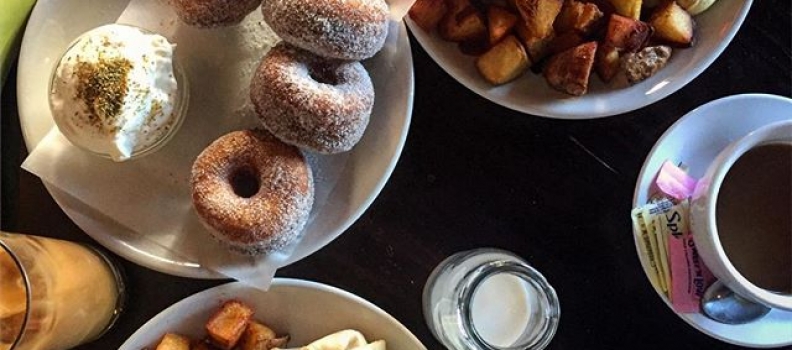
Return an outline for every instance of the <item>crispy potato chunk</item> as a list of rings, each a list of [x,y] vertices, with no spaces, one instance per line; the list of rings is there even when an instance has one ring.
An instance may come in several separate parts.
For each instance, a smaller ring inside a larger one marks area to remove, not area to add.
[[[515,27],[515,31],[522,42],[532,62],[540,62],[549,52],[548,48],[550,43],[555,38],[555,32],[551,30],[550,34],[548,36],[541,38],[533,36],[529,33],[524,22],[520,21]]]
[[[515,4],[525,24],[525,28],[528,38],[544,39],[551,35],[553,28],[553,24],[561,9],[563,4],[563,0],[515,0]]]
[[[590,35],[596,28],[598,23],[603,16],[602,11],[593,3],[584,3],[574,0],[567,0],[554,23],[554,28],[557,33],[566,33],[572,31],[576,31],[583,35]]]
[[[607,83],[611,81],[615,75],[619,72],[620,62],[620,56],[619,49],[607,44],[601,44],[598,48],[595,61],[595,68],[598,75],[603,81]]]
[[[447,15],[455,15],[459,13],[463,10],[471,6],[472,6],[470,0],[444,0],[447,8]]]
[[[190,350],[216,350],[216,348],[206,341],[204,340],[201,340],[197,341],[193,341],[191,345]]]
[[[584,38],[581,35],[574,31],[570,31],[555,37],[550,42],[547,50],[550,55],[553,55],[557,53],[562,52],[579,45],[585,42]]]
[[[490,45],[495,45],[503,38],[512,31],[518,21],[518,16],[504,8],[496,5],[491,5],[488,9],[487,14],[489,33],[489,41]]]
[[[594,41],[585,43],[551,57],[544,69],[544,76],[549,85],[555,89],[572,95],[579,96],[587,92],[590,73],[594,62],[595,55],[597,48],[597,42]]]
[[[190,339],[184,336],[174,333],[166,333],[162,338],[156,348],[156,350],[190,350]]]
[[[692,45],[693,41],[694,22],[692,16],[684,9],[678,5],[675,1],[667,2],[660,6],[655,10],[650,18],[649,23],[655,28],[655,36],[659,39],[669,43],[684,47],[688,47]]]
[[[610,0],[610,1],[614,8],[616,13],[622,16],[630,18],[637,20],[640,19],[642,4],[642,0]]]
[[[221,307],[207,322],[205,326],[207,332],[212,343],[223,349],[228,350],[232,349],[237,343],[245,330],[253,315],[253,310],[248,306],[238,301],[232,300],[224,303]]]
[[[628,52],[634,52],[639,50],[645,46],[651,36],[653,31],[651,26],[644,22],[619,15],[613,14],[609,19],[607,31],[603,43]]]
[[[243,335],[240,341],[240,350],[269,350],[275,347],[285,346],[289,336],[278,338],[274,331],[265,325],[255,321],[250,322]]]
[[[440,37],[448,41],[459,42],[478,39],[479,38],[486,38],[488,34],[488,30],[486,26],[484,17],[474,6],[468,6],[461,11],[452,15],[450,11],[440,23],[438,30]]]
[[[285,336],[280,337],[270,340],[270,346],[273,348],[280,348],[285,347],[288,342],[291,338],[287,335]]]
[[[636,52],[644,47],[652,35],[652,28],[646,23],[616,14],[612,14],[609,21],[605,38],[597,51],[597,55],[595,64],[597,73],[604,82],[610,82],[615,75],[619,72],[621,56],[625,53]]]
[[[432,32],[446,13],[448,9],[444,0],[417,0],[410,9],[408,13],[411,19],[420,27],[425,31]]]
[[[506,83],[516,78],[524,72],[530,65],[530,61],[525,50],[519,41],[513,34],[505,38],[499,43],[482,55],[476,60],[476,66],[484,79],[493,84],[497,85]]]

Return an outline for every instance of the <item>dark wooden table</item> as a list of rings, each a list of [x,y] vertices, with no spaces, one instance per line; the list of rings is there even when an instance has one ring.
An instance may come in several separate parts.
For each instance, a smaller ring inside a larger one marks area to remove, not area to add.
[[[743,27],[721,57],[691,84],[656,104],[621,116],[588,121],[562,121],[524,115],[495,105],[464,88],[439,68],[417,43],[413,42],[416,86],[413,119],[405,149],[388,184],[367,212],[342,236],[312,256],[278,271],[277,275],[318,281],[345,289],[375,303],[406,325],[430,349],[442,349],[424,323],[421,307],[421,290],[431,270],[444,258],[458,251],[487,246],[505,248],[522,256],[545,275],[558,291],[562,310],[561,324],[549,349],[730,349],[735,347],[710,338],[684,323],[657,297],[643,273],[633,243],[629,214],[634,186],[640,167],[653,144],[670,125],[694,107],[727,95],[756,92],[790,96],[792,92],[792,48],[790,0],[756,0]],[[6,86],[2,98],[2,230],[92,242],[56,205],[38,178],[19,168],[27,153],[20,134],[13,77]],[[169,276],[123,261],[128,276],[129,306],[115,328],[99,340],[78,349],[114,349],[146,321],[171,304],[198,291],[226,282],[221,280],[195,280]]]

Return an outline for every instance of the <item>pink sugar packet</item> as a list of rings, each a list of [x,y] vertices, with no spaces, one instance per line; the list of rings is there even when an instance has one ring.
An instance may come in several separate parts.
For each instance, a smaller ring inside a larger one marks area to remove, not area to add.
[[[662,165],[655,182],[657,188],[665,194],[673,198],[680,200],[688,198],[693,192],[696,186],[697,180],[690,176],[686,172],[667,160]]]
[[[680,168],[667,160],[662,166],[656,180],[657,187],[663,194],[678,199],[679,203],[670,208],[659,216],[659,225],[666,242],[671,281],[669,295],[673,309],[680,313],[695,313],[699,311],[701,298],[709,285],[714,281],[714,277],[699,256],[689,224],[689,203],[688,199],[693,193],[697,181]]]

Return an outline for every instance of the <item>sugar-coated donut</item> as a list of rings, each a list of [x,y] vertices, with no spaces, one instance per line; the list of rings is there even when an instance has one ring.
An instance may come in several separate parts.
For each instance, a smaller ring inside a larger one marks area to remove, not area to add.
[[[313,203],[314,191],[312,172],[299,149],[283,143],[264,130],[245,130],[228,133],[216,140],[201,152],[193,164],[191,178],[193,204],[197,213],[214,238],[233,251],[247,255],[259,255],[283,248],[299,236],[307,220]]]
[[[280,38],[296,46],[324,57],[349,60],[363,60],[371,57],[383,47],[388,32],[389,10],[387,3],[383,0],[264,0],[262,4],[262,10],[265,21]]]
[[[360,62],[326,59],[282,42],[271,49],[262,60],[252,79],[250,91],[252,103],[264,127],[284,142],[315,152],[330,154],[348,151],[360,140],[368,123],[374,102],[374,87],[367,72]]]
[[[261,4],[261,0],[170,0],[171,4],[179,18],[186,24],[199,27],[209,28],[232,25],[241,22],[244,18]]]

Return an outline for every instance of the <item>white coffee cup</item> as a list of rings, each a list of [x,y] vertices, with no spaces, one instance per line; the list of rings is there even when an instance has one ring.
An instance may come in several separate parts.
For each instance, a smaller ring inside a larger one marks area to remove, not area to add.
[[[690,225],[699,254],[702,259],[713,275],[737,294],[750,300],[772,307],[792,311],[792,294],[781,294],[766,290],[756,285],[742,275],[730,261],[725,252],[718,233],[716,213],[716,205],[721,186],[728,172],[738,159],[748,151],[761,145],[773,143],[783,143],[792,144],[792,119],[764,126],[733,142],[720,152],[711,164],[703,177],[699,181],[691,202]]]

